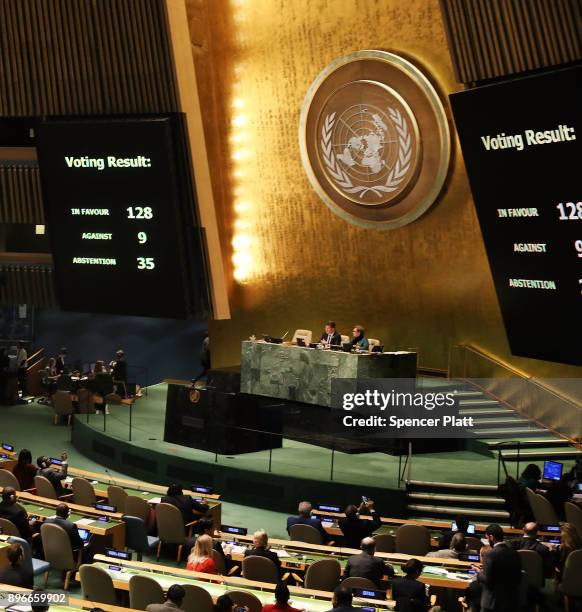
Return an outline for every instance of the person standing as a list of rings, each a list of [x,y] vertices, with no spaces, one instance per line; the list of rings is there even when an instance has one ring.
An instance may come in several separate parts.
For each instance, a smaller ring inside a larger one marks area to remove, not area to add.
[[[344,542],[347,547],[355,549],[359,547],[363,539],[372,535],[373,532],[380,527],[381,521],[379,516],[375,509],[375,505],[373,500],[363,501],[358,508],[352,504],[348,505],[345,509],[345,518],[340,518],[339,525],[344,537]],[[371,519],[359,518],[365,515],[371,516]]]
[[[67,351],[66,347],[61,347],[57,355],[56,360],[55,366],[56,374],[59,375],[63,374],[66,368],[65,362]]]
[[[23,342],[19,342],[16,357],[16,363],[18,382],[20,389],[21,393],[21,397],[25,397],[27,393],[27,382],[28,360],[27,352],[25,346]]]

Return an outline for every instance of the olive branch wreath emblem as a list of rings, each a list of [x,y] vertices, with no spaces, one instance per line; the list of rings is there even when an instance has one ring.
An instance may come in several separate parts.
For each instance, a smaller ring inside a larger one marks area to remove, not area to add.
[[[369,187],[353,184],[348,175],[338,161],[332,148],[331,137],[336,118],[336,112],[330,113],[324,120],[320,141],[324,162],[333,180],[344,192],[352,194],[358,193],[361,199],[369,190],[379,197],[384,193],[389,193],[395,191],[406,176],[411,164],[412,153],[411,138],[406,120],[397,109],[388,108],[388,113],[395,126],[398,137],[398,156],[394,165],[388,175],[385,183]]]

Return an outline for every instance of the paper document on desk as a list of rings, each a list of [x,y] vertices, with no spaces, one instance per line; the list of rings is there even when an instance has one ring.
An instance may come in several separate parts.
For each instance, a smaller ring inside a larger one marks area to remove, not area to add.
[[[161,497],[155,497],[148,500],[147,499],[148,503],[153,504],[157,504],[161,503]]]
[[[232,553],[237,554],[244,554],[247,548],[244,546],[236,545],[232,545],[231,550],[231,555]]]
[[[331,528],[333,525],[333,521],[321,521],[322,526],[325,528]]]
[[[84,518],[74,522],[77,525],[88,525],[94,522],[96,520],[92,518]]]
[[[67,484],[71,484],[73,480],[73,478],[72,477],[68,477],[64,479],[64,482]]]
[[[287,558],[291,556],[286,550],[282,549],[277,549],[273,552],[275,552],[279,558]]]
[[[433,566],[428,566],[428,565],[424,567],[424,573],[430,574],[434,575],[445,576],[449,573],[448,572],[445,568]]]

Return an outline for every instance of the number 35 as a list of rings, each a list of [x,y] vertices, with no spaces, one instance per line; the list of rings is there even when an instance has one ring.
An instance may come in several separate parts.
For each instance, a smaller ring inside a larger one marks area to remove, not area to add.
[[[150,270],[155,269],[155,262],[154,258],[150,257],[137,257],[137,268],[140,270]]]

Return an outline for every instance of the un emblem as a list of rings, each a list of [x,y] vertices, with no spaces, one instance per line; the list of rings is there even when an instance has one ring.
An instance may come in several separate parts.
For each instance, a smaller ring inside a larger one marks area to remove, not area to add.
[[[323,70],[311,86],[306,97],[300,119],[300,144],[303,163],[309,179],[320,197],[332,210],[348,221],[365,227],[384,228],[400,227],[418,218],[437,198],[446,177],[450,155],[450,137],[445,113],[437,93],[423,74],[408,61],[391,53],[379,51],[361,51],[339,59]]]

